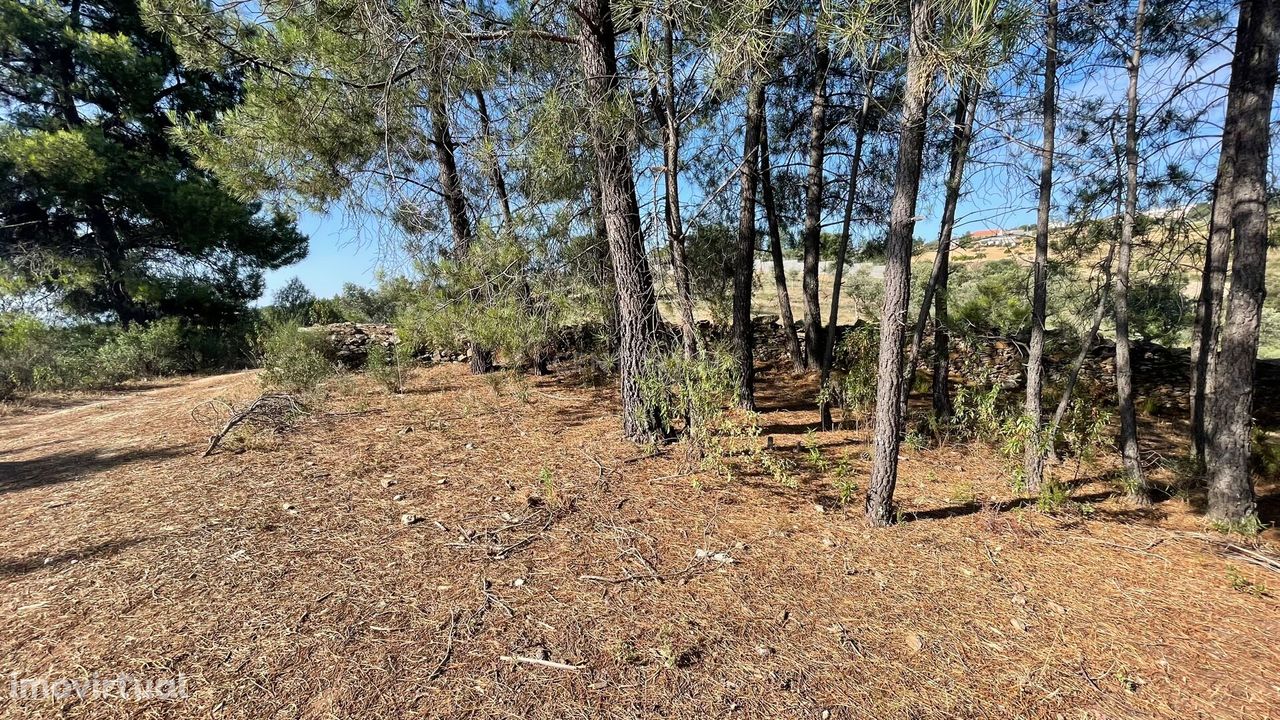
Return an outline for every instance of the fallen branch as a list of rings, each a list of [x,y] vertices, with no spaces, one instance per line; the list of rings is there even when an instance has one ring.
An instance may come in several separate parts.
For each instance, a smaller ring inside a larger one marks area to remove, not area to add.
[[[460,614],[455,610],[451,615],[448,634],[444,651],[440,660],[428,676],[426,680],[430,681],[434,680],[442,674],[448,661],[450,660],[454,642],[454,636],[457,623]]]
[[[1243,555],[1246,561],[1263,568],[1276,572],[1280,572],[1280,560],[1265,555],[1233,544],[1227,544],[1227,549],[1238,554]]]
[[[678,579],[691,575],[696,569],[706,564],[704,559],[696,559],[685,568],[672,573],[662,574],[656,573],[652,567],[644,563],[651,574],[647,576],[631,574],[628,570],[626,575],[616,578],[594,575],[580,575],[578,580],[608,584],[619,584],[631,582],[643,582],[652,580],[659,582]]]
[[[204,458],[210,456],[226,436],[234,429],[244,424],[262,424],[278,428],[286,425],[295,417],[306,412],[305,407],[293,396],[286,394],[262,394],[241,410],[235,411],[233,407],[223,401],[210,401],[194,408],[191,412],[193,419],[199,419],[196,414],[201,408],[216,407],[220,402],[231,414],[220,431],[210,437],[208,445],[200,457]]]
[[[572,671],[582,671],[586,666],[573,665],[523,656],[500,656],[500,660],[520,664],[527,664],[561,670]]]

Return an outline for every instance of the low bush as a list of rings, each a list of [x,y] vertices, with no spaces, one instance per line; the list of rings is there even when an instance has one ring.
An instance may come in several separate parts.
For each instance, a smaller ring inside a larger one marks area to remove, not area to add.
[[[315,391],[323,381],[338,372],[337,365],[326,357],[324,337],[316,333],[306,332],[293,323],[281,323],[267,325],[257,339],[263,371],[260,379],[265,387],[289,393],[303,394]]]
[[[110,386],[127,380],[152,378],[222,365],[229,357],[206,337],[209,331],[187,328],[177,319],[162,320],[146,325],[136,324],[125,330],[116,326],[87,323],[76,325],[55,325],[30,315],[0,316],[0,399],[7,399],[22,391],[68,390]]]
[[[404,391],[408,366],[412,362],[407,344],[401,343],[386,352],[377,347],[373,347],[368,354],[364,368],[366,375],[383,387],[390,393],[400,393]]]
[[[114,333],[96,352],[96,371],[99,381],[105,384],[112,384],[131,379],[141,379],[174,374],[193,369],[181,323],[177,318],[168,318],[145,326],[135,325],[126,330]]]

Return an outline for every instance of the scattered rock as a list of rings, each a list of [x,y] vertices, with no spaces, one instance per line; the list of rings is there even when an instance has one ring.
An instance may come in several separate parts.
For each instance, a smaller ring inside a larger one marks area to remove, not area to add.
[[[524,586],[526,582],[524,578],[517,578],[511,582],[514,587],[520,587]]]
[[[402,494],[396,494],[393,498],[393,500],[397,502],[401,502],[405,501],[406,497]]]
[[[763,657],[767,657],[773,654],[773,649],[766,645],[762,644],[756,646],[755,651],[758,656]]]
[[[704,559],[727,564],[731,564],[735,562],[734,558],[725,551],[713,552],[703,549],[695,549],[695,558]]]
[[[1027,632],[1030,627],[1026,622],[1018,618],[1013,618],[1010,622],[1013,627],[1018,630],[1022,632]]]
[[[909,633],[906,637],[906,644],[913,652],[918,653],[922,651],[924,646],[924,639],[919,633]]]
[[[295,514],[297,513],[296,507],[290,503],[286,502],[282,504],[282,509],[287,512]]]
[[[420,522],[421,518],[411,513],[406,513],[401,515],[401,523],[406,526],[415,524]]]
[[[383,488],[389,488],[395,486],[398,482],[393,478],[385,477],[381,479],[381,484]]]

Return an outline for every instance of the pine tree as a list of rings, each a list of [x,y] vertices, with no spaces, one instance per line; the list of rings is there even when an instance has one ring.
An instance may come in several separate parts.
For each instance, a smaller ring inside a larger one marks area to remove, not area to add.
[[[929,66],[924,45],[931,40],[934,18],[930,0],[913,0],[910,4],[910,31],[907,60],[907,77],[890,223],[886,241],[885,298],[882,310],[878,360],[873,462],[865,509],[870,524],[884,526],[893,520],[893,496],[897,478],[898,453],[901,440],[902,416],[899,405],[903,376],[903,329],[906,323],[910,283],[910,262],[925,131],[925,117],[933,76]]]
[[[5,192],[0,201],[0,258],[29,284],[57,291],[65,310],[76,315],[107,316],[127,325],[173,314],[209,324],[229,321],[262,293],[262,272],[298,261],[306,254],[306,241],[286,214],[263,212],[260,203],[239,200],[170,139],[171,116],[210,119],[239,100],[239,79],[234,73],[201,71],[183,65],[167,40],[144,26],[134,0],[46,2],[0,0],[0,175]]]
[[[1269,0],[1247,0],[1241,5],[1232,74],[1239,77],[1238,100],[1224,120],[1224,153],[1229,153],[1234,166],[1230,183],[1218,182],[1214,205],[1224,203],[1231,208],[1232,255],[1230,288],[1215,362],[1210,365],[1206,418],[1209,430],[1207,453],[1209,517],[1231,524],[1256,523],[1256,508],[1249,465],[1255,371],[1262,303],[1266,293],[1265,276],[1268,235],[1266,179],[1270,140],[1271,111],[1277,79],[1277,61],[1280,56],[1280,5]]]

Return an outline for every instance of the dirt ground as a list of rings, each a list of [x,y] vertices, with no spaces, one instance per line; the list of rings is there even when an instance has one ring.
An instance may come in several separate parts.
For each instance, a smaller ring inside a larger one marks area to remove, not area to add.
[[[861,521],[860,496],[843,508],[832,474],[813,471],[808,449],[795,449],[814,420],[810,382],[767,371],[759,394],[765,434],[800,467],[795,488],[746,467],[733,480],[695,473],[678,445],[651,455],[620,439],[613,392],[553,377],[504,386],[450,365],[416,371],[404,395],[387,395],[360,377],[336,380],[327,409],[283,434],[256,436],[201,459],[210,429],[192,419],[192,409],[214,397],[243,401],[259,392],[253,373],[182,380],[98,398],[30,406],[0,420],[0,659],[0,718],[642,718],[1264,718],[1280,716],[1280,578],[1228,547],[1245,541],[1206,531],[1193,499],[1170,499],[1145,512],[1124,505],[1101,467],[1061,468],[1092,514],[1043,514],[1011,494],[1001,461],[990,447],[961,445],[904,451],[898,492],[903,522],[872,530]],[[186,678],[186,701],[32,700],[12,697],[10,677],[80,677],[91,674]],[[842,431],[812,435],[830,463],[845,459],[860,485],[870,465],[865,433]],[[1256,549],[1275,555],[1273,530]]]

